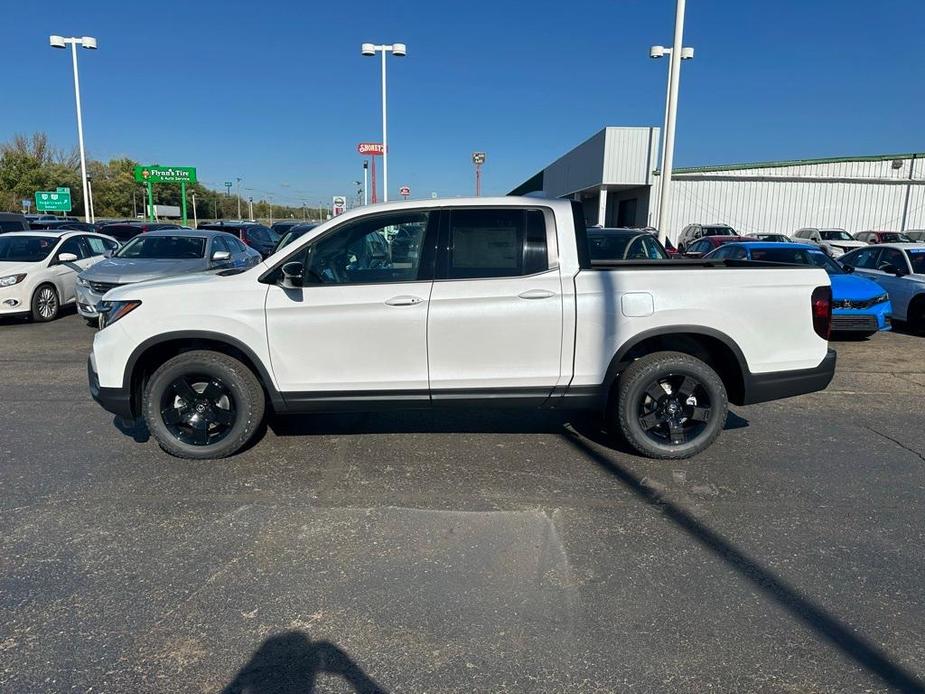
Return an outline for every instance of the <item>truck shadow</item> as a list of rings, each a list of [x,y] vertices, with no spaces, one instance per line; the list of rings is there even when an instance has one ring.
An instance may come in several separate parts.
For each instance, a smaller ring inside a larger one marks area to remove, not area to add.
[[[645,480],[592,444],[597,442],[576,429],[563,434],[563,438],[578,453],[610,474],[623,486],[643,502],[657,509],[690,538],[746,580],[760,593],[777,604],[819,637],[837,649],[846,657],[890,687],[902,692],[925,692],[925,683],[912,672],[890,659],[889,655],[807,597],[677,504],[665,497],[661,489],[647,484]]]
[[[222,694],[310,694],[316,690],[318,674],[325,674],[339,677],[357,694],[385,694],[386,690],[365,673],[361,667],[341,648],[327,641],[314,641],[304,632],[293,630],[268,637],[227,686],[222,690]]]

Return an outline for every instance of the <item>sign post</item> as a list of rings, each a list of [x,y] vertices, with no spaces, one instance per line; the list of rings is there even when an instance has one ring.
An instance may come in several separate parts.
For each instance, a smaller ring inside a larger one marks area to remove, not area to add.
[[[332,201],[332,215],[336,217],[337,216],[344,213],[346,210],[346,196],[333,196]]]
[[[485,152],[474,152],[472,155],[472,161],[475,167],[475,195],[480,197],[480,178],[481,166],[485,163],[486,157]]]
[[[376,161],[376,157],[384,154],[386,150],[385,146],[381,143],[365,142],[357,144],[357,150],[360,155],[371,157],[371,191],[370,202],[377,203]]]
[[[399,192],[402,197],[406,200],[410,196],[411,192],[410,187],[408,186],[401,186]]]

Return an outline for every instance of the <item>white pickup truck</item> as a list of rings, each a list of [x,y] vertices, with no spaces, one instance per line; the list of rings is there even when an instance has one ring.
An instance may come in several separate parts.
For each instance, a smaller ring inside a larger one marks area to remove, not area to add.
[[[152,435],[167,453],[186,458],[218,458],[234,454],[254,436],[265,414],[459,406],[510,406],[593,409],[605,412],[608,432],[622,436],[641,454],[657,458],[687,458],[707,448],[722,430],[729,402],[742,405],[825,389],[833,376],[836,355],[828,347],[831,307],[830,283],[824,270],[744,261],[590,261],[581,206],[570,201],[507,197],[439,200],[375,205],[351,211],[319,226],[253,269],[184,276],[114,288],[104,298],[104,314],[88,365],[91,395],[108,411],[127,418],[143,417]]]

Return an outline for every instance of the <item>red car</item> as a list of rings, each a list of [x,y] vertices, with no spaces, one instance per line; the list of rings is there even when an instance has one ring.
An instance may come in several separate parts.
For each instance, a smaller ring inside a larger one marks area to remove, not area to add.
[[[854,237],[856,240],[863,241],[870,244],[895,243],[914,243],[915,241],[901,232],[889,231],[863,231],[855,234]]]
[[[703,256],[707,253],[727,243],[736,242],[753,242],[757,239],[746,237],[728,235],[730,236],[705,236],[691,243],[683,254],[683,257],[690,258],[699,258]]]

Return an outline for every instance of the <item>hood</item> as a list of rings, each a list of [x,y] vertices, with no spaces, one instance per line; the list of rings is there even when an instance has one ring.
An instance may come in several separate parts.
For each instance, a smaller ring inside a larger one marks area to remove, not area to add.
[[[865,247],[869,245],[868,243],[856,240],[823,240],[821,244],[846,249],[851,249]]]
[[[200,292],[209,290],[201,286],[207,283],[224,281],[228,278],[217,274],[228,270],[210,270],[206,271],[178,275],[162,279],[158,279],[117,287],[107,292],[104,298],[108,300],[114,300],[143,299],[146,293],[152,291],[180,289]],[[244,273],[234,272],[229,278],[238,276]],[[255,267],[267,269],[259,265]]]
[[[208,269],[208,262],[205,258],[191,259],[133,259],[111,258],[98,262],[79,275],[86,280],[116,284],[125,284],[164,278],[187,273],[200,272]]]
[[[887,293],[882,287],[872,280],[850,274],[830,275],[833,296],[833,300],[867,300]]]
[[[5,276],[9,275],[27,273],[30,271],[34,271],[38,265],[38,263],[32,262],[10,261],[2,261],[0,264],[0,276]]]

